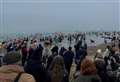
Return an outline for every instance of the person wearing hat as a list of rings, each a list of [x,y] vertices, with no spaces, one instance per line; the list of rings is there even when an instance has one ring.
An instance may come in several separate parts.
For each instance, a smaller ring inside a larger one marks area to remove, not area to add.
[[[22,63],[21,62],[21,57],[20,53],[16,52],[10,52],[6,54],[3,58],[3,65],[4,66],[0,67],[0,82],[35,82],[34,77],[32,75],[25,73],[24,69],[21,67]]]
[[[94,58],[95,62],[97,60],[102,60],[103,61],[104,60],[102,50],[100,49],[98,49]]]

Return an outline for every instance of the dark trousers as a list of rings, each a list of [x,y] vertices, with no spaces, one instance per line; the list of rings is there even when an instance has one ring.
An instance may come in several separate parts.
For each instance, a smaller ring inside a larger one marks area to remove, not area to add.
[[[68,64],[65,65],[67,66],[65,66],[69,76],[70,72],[70,71],[72,63]]]
[[[26,62],[27,58],[27,55],[23,55],[22,58],[22,65],[24,66]]]

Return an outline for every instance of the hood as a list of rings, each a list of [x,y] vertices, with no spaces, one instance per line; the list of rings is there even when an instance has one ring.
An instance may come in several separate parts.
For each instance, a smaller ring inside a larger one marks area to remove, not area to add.
[[[21,72],[24,72],[24,69],[21,67],[17,65],[7,65],[0,67],[0,80],[10,80],[14,79],[17,75],[18,74]]]
[[[17,65],[5,65],[1,67],[0,68],[0,73],[9,73],[13,72],[17,73],[24,72],[24,69],[21,67]]]

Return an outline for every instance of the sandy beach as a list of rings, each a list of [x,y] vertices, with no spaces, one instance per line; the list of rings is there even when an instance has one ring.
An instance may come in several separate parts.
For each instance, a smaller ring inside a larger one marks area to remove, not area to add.
[[[88,53],[87,58],[89,58],[93,60],[94,57],[97,50],[97,49],[101,49],[103,53],[106,47],[107,46],[103,43],[101,44],[100,44],[95,47],[88,47]],[[69,78],[71,82],[74,78],[73,77],[73,76],[75,72],[76,66],[74,62],[73,63],[71,69],[70,77]]]

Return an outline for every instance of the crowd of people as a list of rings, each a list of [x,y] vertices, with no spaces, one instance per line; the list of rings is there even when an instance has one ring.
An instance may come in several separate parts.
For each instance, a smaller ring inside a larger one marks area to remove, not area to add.
[[[86,34],[70,34],[67,36],[61,35],[53,37],[48,37],[36,39],[35,37],[31,39],[29,37],[25,38],[19,38],[12,40],[7,41],[3,41],[0,45],[0,54],[2,50],[2,52],[5,52],[0,55],[0,82],[120,82],[120,37],[115,35],[119,35],[119,33],[114,32],[112,36],[105,32],[104,34],[111,37],[111,42],[109,43],[105,42],[106,49],[104,51],[98,50],[99,51],[94,51],[94,57],[93,59],[87,58],[87,55],[89,55],[88,50],[88,46],[86,42]],[[64,47],[65,46],[61,47],[56,43],[61,43],[66,37],[70,44],[68,48]],[[72,64],[76,65],[75,69],[76,68],[75,72],[72,76],[74,76],[72,80],[69,78],[71,75],[70,75]],[[75,42],[74,46],[71,46],[73,40],[74,38]],[[102,36],[102,34],[98,35],[97,33],[96,36]],[[44,43],[39,43],[42,42]]]

